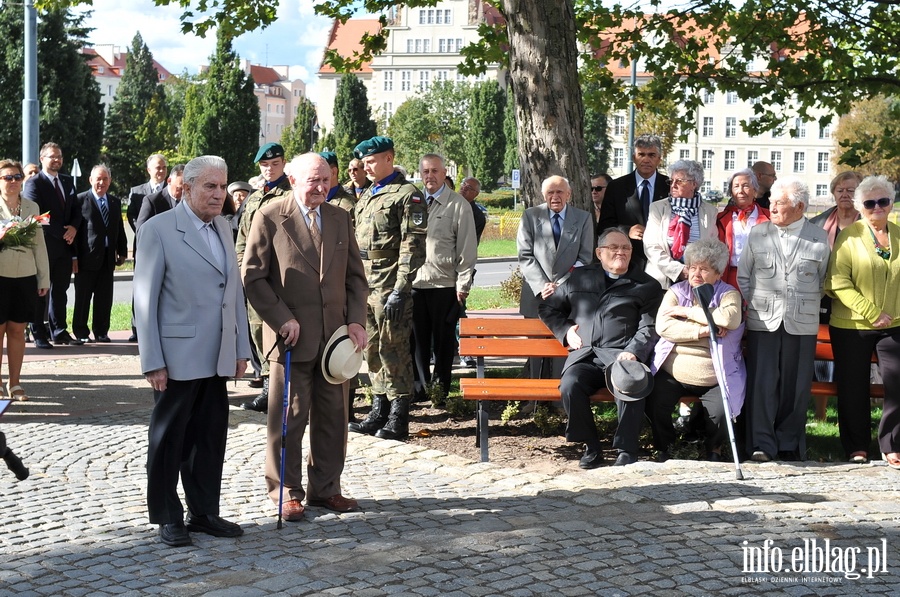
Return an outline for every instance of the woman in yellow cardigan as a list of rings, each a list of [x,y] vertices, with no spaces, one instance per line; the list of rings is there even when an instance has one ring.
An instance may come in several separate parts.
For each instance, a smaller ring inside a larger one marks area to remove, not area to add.
[[[30,321],[35,311],[38,297],[46,295],[49,288],[49,269],[43,231],[38,228],[31,246],[10,246],[0,238],[0,360],[5,337],[8,357],[8,384],[4,387],[0,378],[0,397],[7,396],[14,400],[25,400],[27,395],[20,385],[20,374],[24,358],[26,322]],[[22,199],[21,194],[25,174],[20,163],[10,160],[0,160],[0,224],[9,222],[16,218],[25,219],[29,216],[39,216],[38,203]]]
[[[837,386],[839,426],[841,441],[850,462],[867,463],[870,440],[871,412],[869,389],[871,353],[876,353],[885,388],[883,413],[878,432],[878,443],[884,459],[891,467],[900,469],[900,291],[900,227],[887,220],[893,206],[895,193],[893,185],[885,176],[871,176],[864,179],[855,190],[854,203],[862,218],[844,229],[838,236],[831,255],[825,286],[826,292],[834,298],[830,323],[831,340],[835,348],[834,378]]]

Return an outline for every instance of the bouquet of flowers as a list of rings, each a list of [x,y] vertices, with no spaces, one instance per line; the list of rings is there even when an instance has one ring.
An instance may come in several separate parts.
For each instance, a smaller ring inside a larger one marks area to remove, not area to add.
[[[13,217],[9,220],[5,221],[0,221],[0,251],[10,247],[29,247],[33,246],[35,237],[38,232],[40,226],[49,224],[50,218],[49,211],[37,216],[28,216],[24,219],[18,216]]]

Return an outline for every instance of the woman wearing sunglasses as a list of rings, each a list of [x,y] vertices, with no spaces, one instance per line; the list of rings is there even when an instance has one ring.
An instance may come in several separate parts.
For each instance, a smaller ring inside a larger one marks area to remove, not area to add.
[[[27,400],[27,395],[20,385],[20,376],[25,350],[25,326],[32,318],[36,308],[38,296],[45,296],[49,288],[49,268],[43,233],[38,229],[31,246],[5,246],[0,238],[0,359],[5,338],[8,357],[8,384],[4,385],[0,378],[0,398],[8,397],[14,400]],[[25,176],[21,164],[11,160],[0,160],[0,224],[4,224],[16,218],[24,219],[30,216],[39,216],[38,203],[22,199],[21,192]]]
[[[861,214],[861,219],[843,230],[836,239],[830,261],[825,289],[833,299],[830,332],[835,351],[834,379],[837,386],[839,431],[843,447],[850,462],[863,463],[868,462],[868,448],[871,441],[871,410],[869,387],[871,355],[876,353],[885,388],[883,413],[878,432],[878,443],[884,459],[891,467],[900,469],[900,291],[900,228],[887,220],[894,203],[894,185],[885,176],[868,176],[857,186],[854,196],[854,205]]]

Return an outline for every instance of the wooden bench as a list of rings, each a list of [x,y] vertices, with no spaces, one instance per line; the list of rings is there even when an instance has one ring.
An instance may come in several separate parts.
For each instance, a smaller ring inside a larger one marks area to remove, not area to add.
[[[476,446],[481,449],[481,462],[489,461],[488,442],[488,414],[484,407],[485,401],[557,401],[561,399],[557,379],[485,378],[485,358],[566,357],[568,352],[539,319],[525,319],[506,317],[489,318],[464,318],[460,320],[460,354],[476,358],[476,378],[460,378],[460,386],[463,399],[476,401]],[[833,351],[827,325],[821,325],[817,336],[816,359],[834,361]],[[836,396],[836,385],[832,382],[813,382],[811,394],[815,396]],[[595,393],[591,398],[592,402],[614,402],[612,394],[604,388]],[[870,386],[870,396],[883,399],[884,385],[874,384]],[[683,402],[694,402],[697,398],[691,396],[682,398]]]

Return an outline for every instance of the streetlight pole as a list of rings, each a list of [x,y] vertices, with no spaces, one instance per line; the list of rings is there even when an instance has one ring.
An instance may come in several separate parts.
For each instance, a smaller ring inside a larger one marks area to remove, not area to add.
[[[23,3],[24,7],[24,92],[22,107],[22,124],[23,128],[22,141],[22,160],[26,163],[38,163],[39,151],[39,106],[37,92],[37,32],[36,11],[32,0],[27,0]]]
[[[315,144],[316,140],[315,138],[317,134],[321,129],[317,122],[317,116],[314,114],[311,120],[310,131],[310,152],[314,151]]]

